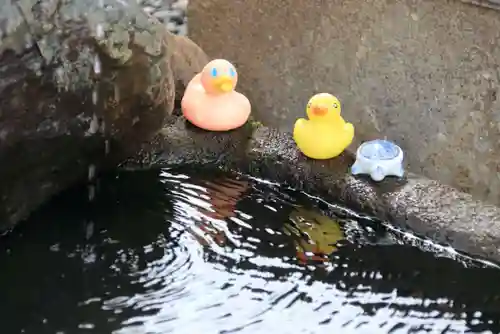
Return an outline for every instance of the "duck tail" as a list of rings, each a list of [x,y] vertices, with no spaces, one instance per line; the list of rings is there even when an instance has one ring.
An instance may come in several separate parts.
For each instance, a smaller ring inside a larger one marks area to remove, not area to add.
[[[354,136],[354,126],[350,123],[346,123],[344,126],[344,128],[346,132],[347,136],[346,137],[347,142],[347,146],[351,144],[353,140]]]

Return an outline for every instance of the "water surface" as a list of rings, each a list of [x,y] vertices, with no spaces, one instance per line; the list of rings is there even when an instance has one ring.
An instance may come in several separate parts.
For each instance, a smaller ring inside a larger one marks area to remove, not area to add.
[[[498,333],[500,318],[500,271],[462,258],[457,254],[402,234],[375,221],[356,216],[300,193],[243,176],[223,174],[214,170],[194,170],[180,169],[122,172],[99,179],[89,202],[86,187],[76,188],[55,199],[12,233],[2,238],[0,243],[1,333],[204,333],[344,333]],[[326,211],[336,213],[335,220],[321,213]]]

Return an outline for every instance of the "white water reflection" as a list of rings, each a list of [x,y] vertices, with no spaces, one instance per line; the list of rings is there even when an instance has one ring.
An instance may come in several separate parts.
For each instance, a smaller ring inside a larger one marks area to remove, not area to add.
[[[464,333],[469,332],[484,333],[499,327],[500,311],[500,273],[497,269],[475,267],[458,255],[439,257],[446,252],[425,246],[417,250],[418,242],[366,217],[328,203],[328,207],[346,214],[345,218],[327,217],[316,209],[325,207],[325,203],[269,183],[257,182],[246,177],[201,171],[170,171],[124,172],[99,181],[99,193],[91,203],[80,203],[86,192],[79,193],[74,203],[65,196],[42,215],[34,216],[25,229],[17,230],[0,242],[0,264],[4,270],[0,283],[9,287],[1,292],[0,313],[4,315],[2,329],[7,333],[184,333],[369,333]]]
[[[156,288],[144,294],[112,299],[105,303],[106,309],[122,309],[155,310],[155,314],[134,316],[122,323],[123,328],[115,332],[120,334],[139,333],[174,333],[178,334],[205,333],[323,333],[330,331],[346,334],[355,333],[408,333],[412,332],[453,333],[464,333],[468,330],[467,314],[459,315],[450,312],[428,311],[430,306],[448,305],[453,302],[444,297],[434,300],[399,296],[396,289],[388,293],[372,292],[370,286],[360,284],[354,289],[345,289],[341,281],[333,284],[315,280],[301,265],[291,263],[284,258],[261,256],[251,244],[257,244],[262,241],[256,238],[244,240],[233,234],[233,244],[239,248],[233,249],[219,245],[205,234],[204,245],[200,244],[199,237],[204,231],[196,228],[201,222],[222,222],[206,216],[203,212],[213,209],[208,188],[185,181],[190,177],[183,175],[175,175],[164,172],[165,181],[177,184],[177,190],[173,190],[175,215],[171,225],[172,233],[179,234],[180,245],[176,248],[166,250],[164,258],[151,264],[147,269],[137,273],[136,281]],[[228,268],[218,262],[206,262],[206,247],[208,243],[211,252],[239,263],[246,260],[259,269]],[[252,216],[241,213],[218,225],[228,235],[232,234],[226,226],[232,222],[246,229],[252,229],[259,221],[248,223]],[[292,273],[279,279],[274,278],[274,271],[286,269]],[[380,273],[370,272],[372,279],[384,279]],[[365,306],[377,305],[373,312],[366,312]],[[270,235],[282,233],[264,227]],[[337,269],[334,264],[326,267],[329,272]],[[270,205],[262,205],[276,211]]]

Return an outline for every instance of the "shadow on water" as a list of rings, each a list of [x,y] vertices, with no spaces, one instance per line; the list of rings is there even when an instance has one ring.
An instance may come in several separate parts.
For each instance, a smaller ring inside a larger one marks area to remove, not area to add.
[[[497,333],[500,329],[500,271],[461,258],[454,252],[433,253],[411,246],[400,233],[372,220],[347,215],[306,195],[243,176],[223,174],[215,170],[184,169],[120,172],[100,179],[96,198],[89,203],[85,188],[72,189],[60,196],[31,217],[28,222],[0,240],[0,268],[2,333],[242,333],[324,333],[329,329],[342,333]],[[339,215],[334,221],[321,213],[325,208]]]

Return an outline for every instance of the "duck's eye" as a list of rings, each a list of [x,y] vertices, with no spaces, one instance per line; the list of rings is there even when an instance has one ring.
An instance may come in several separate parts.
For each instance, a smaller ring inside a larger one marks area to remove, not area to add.
[[[234,69],[232,68],[230,68],[229,71],[231,77],[235,77],[236,73]]]
[[[211,73],[212,77],[216,77],[218,73],[217,74],[217,69],[216,68],[212,68]]]
[[[311,108],[311,104],[312,105],[310,102],[308,105],[307,103],[307,108]]]
[[[334,108],[338,108],[338,104],[336,103],[334,103],[333,106]]]

